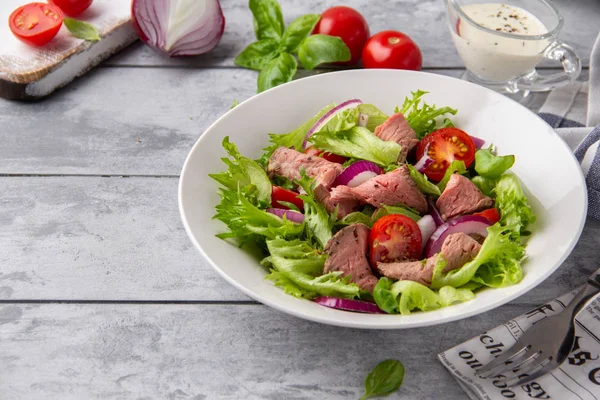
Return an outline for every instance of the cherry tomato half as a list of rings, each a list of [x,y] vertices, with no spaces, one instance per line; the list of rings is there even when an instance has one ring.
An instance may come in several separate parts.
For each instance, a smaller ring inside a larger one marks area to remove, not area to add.
[[[283,204],[279,203],[281,201],[291,203],[295,205],[303,213],[303,201],[297,197],[298,193],[286,189],[278,186],[272,186],[272,207],[277,208],[289,209],[291,208]]]
[[[337,163],[341,164],[345,163],[348,159],[346,157],[326,152],[322,150],[316,148],[313,146],[311,146],[307,148],[306,147],[305,154],[317,156],[321,157],[326,160]]]
[[[364,47],[362,54],[362,59],[364,68],[384,68],[393,69],[420,70],[422,65],[422,55],[420,50],[416,43],[408,36],[398,31],[389,30],[380,32],[374,35],[369,39]]]
[[[428,177],[433,180],[438,181],[442,179],[446,170],[452,161],[457,160],[463,160],[467,168],[470,166],[474,160],[476,148],[472,139],[466,132],[456,128],[444,128],[433,132],[420,141],[417,148],[417,159],[419,159],[426,153],[433,161],[423,172]]]
[[[500,220],[500,216],[499,211],[495,208],[491,208],[474,214],[472,215],[481,216],[489,220],[491,224],[495,224],[496,223]]]
[[[92,4],[93,0],[48,0],[48,2],[55,5],[61,9],[67,16],[75,17],[79,15],[88,8]]]
[[[370,35],[369,27],[364,17],[357,11],[352,8],[344,6],[338,6],[328,9],[322,13],[319,21],[312,32],[314,34],[322,34],[340,37],[348,47],[351,53],[351,59],[347,62],[337,64],[352,64],[357,62],[361,57],[362,50]]]
[[[375,267],[378,262],[393,262],[419,259],[422,247],[422,238],[420,230],[417,224],[410,218],[403,215],[395,214],[390,214],[379,219],[373,226],[370,233],[370,255],[371,265]]]
[[[32,46],[41,46],[47,43],[54,38],[60,29],[64,19],[62,11],[58,8],[50,4],[40,3],[29,3],[18,8],[12,12],[9,18],[9,27],[13,34],[20,40]]]

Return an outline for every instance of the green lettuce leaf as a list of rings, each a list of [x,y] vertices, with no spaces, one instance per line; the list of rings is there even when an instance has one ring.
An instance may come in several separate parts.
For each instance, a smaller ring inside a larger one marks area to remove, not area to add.
[[[440,188],[428,180],[426,176],[418,171],[415,167],[409,164],[406,164],[410,171],[410,175],[415,182],[420,191],[425,194],[438,197],[442,194]]]
[[[439,255],[434,267],[431,288],[435,289],[447,286],[458,288],[473,280],[487,286],[500,287],[516,284],[521,280],[522,274],[520,263],[525,254],[525,248],[519,243],[512,240],[511,235],[513,231],[512,227],[504,227],[499,222],[492,226],[487,228],[488,234],[477,256],[472,260],[459,269],[443,273],[446,261]]]
[[[442,307],[446,307],[459,302],[465,302],[474,299],[475,295],[471,290],[463,288],[457,289],[451,287],[443,286],[439,291],[435,291],[419,283],[412,281],[405,280],[395,282],[390,288],[391,295],[396,299],[400,296],[398,302],[398,309],[402,315],[407,315],[413,310],[430,311]]]
[[[356,126],[348,130],[335,132],[322,131],[314,134],[308,140],[318,148],[336,154],[349,157],[371,161],[379,165],[384,166],[396,163],[402,147],[397,143],[389,141],[384,141],[375,136],[368,128]]]
[[[216,206],[217,213],[214,217],[227,225],[229,232],[216,235],[221,239],[236,238],[258,241],[268,238],[273,239],[278,237],[287,238],[295,238],[300,236],[304,230],[304,224],[295,223],[260,209],[253,204],[251,200],[256,198],[256,190],[253,185],[245,189],[231,190],[222,188],[219,192],[221,199],[220,204]]]
[[[390,289],[393,283],[391,279],[386,277],[382,277],[375,286],[373,290],[373,297],[378,307],[382,310],[389,314],[394,314],[399,313],[399,305],[397,300],[397,296],[392,293]]]
[[[359,114],[358,108],[354,107],[356,108],[351,108],[338,113],[332,118],[328,121],[326,125],[321,128],[318,132],[324,132],[335,133],[335,132],[348,130],[356,126],[358,122],[358,118]]]
[[[478,150],[475,154],[475,169],[478,174],[484,178],[493,179],[499,178],[502,174],[512,167],[515,161],[515,155],[497,156],[492,153],[492,146],[491,148]]]
[[[314,249],[306,242],[298,240],[288,241],[281,239],[267,240],[267,246],[270,253],[269,263],[274,269],[266,279],[274,281],[276,286],[283,288],[287,293],[295,296],[311,299],[319,295],[346,298],[357,298],[360,293],[360,289],[356,284],[349,282],[349,277],[342,277],[342,272],[338,271],[322,275],[325,261],[327,256]]]
[[[464,161],[458,160],[454,160],[448,167],[441,181],[437,185],[441,192],[445,191],[446,186],[454,173],[464,174],[468,172],[467,171]]]
[[[474,176],[471,180],[479,189],[483,193],[488,196],[493,198],[495,195],[494,190],[498,179],[489,179],[482,176]]]
[[[384,206],[380,208],[373,214],[372,219],[373,223],[379,219],[387,215],[392,214],[397,214],[406,216],[412,219],[416,222],[421,218],[420,214],[414,209],[403,205],[391,206],[384,205]]]
[[[306,235],[309,241],[314,241],[322,250],[333,235],[332,230],[337,219],[337,212],[329,214],[324,206],[317,201],[314,195],[315,184],[313,179],[310,178],[301,170],[302,178],[298,183],[304,190],[307,194],[297,196],[304,201],[304,222],[306,230]]]
[[[456,288],[449,286],[444,286],[439,290],[438,295],[438,301],[441,306],[444,307],[457,303],[469,301],[475,298],[473,291],[466,287]]]
[[[371,217],[362,212],[356,211],[358,212],[352,212],[336,222],[336,226],[348,226],[357,223],[361,223],[371,228],[374,222]]]
[[[368,116],[368,120],[367,123],[366,128],[373,132],[375,128],[385,122],[389,117],[388,115],[384,113],[375,106],[371,104],[361,104],[357,107],[359,114],[363,114]]]
[[[395,112],[401,112],[405,117],[417,135],[417,139],[421,139],[433,131],[442,127],[439,125],[450,126],[452,123],[447,117],[441,125],[437,118],[446,114],[450,114],[455,115],[458,111],[449,107],[444,107],[438,108],[434,105],[430,105],[424,102],[421,106],[421,98],[429,92],[418,90],[415,92],[411,92],[412,98],[406,97],[402,107],[396,107]]]
[[[521,235],[526,231],[527,226],[535,221],[535,217],[527,199],[517,178],[514,174],[504,174],[498,181],[494,189],[496,196],[496,207],[499,209],[501,218],[500,222],[505,225],[513,228],[513,234],[512,236],[514,240],[519,240]]]
[[[274,150],[280,147],[294,148],[299,151],[302,151],[302,144],[308,132],[317,121],[330,110],[336,106],[333,103],[321,109],[318,113],[296,129],[288,133],[282,134],[269,134],[271,145],[265,148],[262,156],[258,161],[259,164],[266,167],[268,161]]]
[[[229,167],[227,171],[214,174],[209,174],[209,176],[228,189],[237,191],[238,187],[243,188],[253,184],[256,188],[256,199],[264,206],[271,204],[271,199],[272,185],[267,175],[262,167],[255,161],[242,156],[235,145],[230,141],[228,136],[223,139],[222,143],[223,147],[231,159],[222,157],[222,161]]]

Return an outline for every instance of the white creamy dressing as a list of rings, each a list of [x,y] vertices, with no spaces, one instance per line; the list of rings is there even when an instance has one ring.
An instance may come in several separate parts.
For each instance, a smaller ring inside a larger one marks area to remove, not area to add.
[[[517,38],[511,38],[484,31],[468,21],[459,19],[456,29],[452,29],[452,34],[455,45],[468,70],[472,73],[483,79],[491,81],[505,81],[516,78],[533,69],[543,58],[543,52],[549,44],[549,40],[521,40]],[[538,35],[547,33],[548,29],[536,16],[521,8],[505,4],[494,3],[469,4],[462,7],[463,12],[479,25],[490,30],[522,36]]]

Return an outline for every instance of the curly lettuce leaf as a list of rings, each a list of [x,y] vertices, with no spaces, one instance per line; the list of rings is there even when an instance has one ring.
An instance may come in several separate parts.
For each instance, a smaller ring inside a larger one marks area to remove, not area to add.
[[[373,132],[376,127],[384,123],[389,117],[388,115],[384,113],[375,106],[371,104],[360,104],[357,108],[360,114],[368,116],[367,125],[366,123],[366,128]]]
[[[220,189],[221,202],[216,207],[217,212],[214,217],[227,225],[229,232],[223,233],[217,235],[220,239],[235,238],[248,239],[256,241],[266,238],[272,239],[280,237],[285,238],[295,238],[300,236],[304,230],[304,224],[295,223],[260,209],[251,202],[251,199],[255,198],[255,189],[252,185],[249,189],[244,189],[240,188],[236,190]]]
[[[387,166],[391,164],[396,164],[402,147],[397,143],[389,141],[384,141],[377,137],[368,128],[356,126],[348,130],[333,132],[326,131],[324,130],[314,134],[308,140],[318,148],[336,154],[353,158],[371,161],[381,166]]]
[[[494,179],[498,178],[514,165],[515,159],[514,155],[497,156],[491,151],[493,151],[492,147],[485,149],[479,149],[475,154],[475,171],[481,176],[488,179]]]
[[[428,180],[427,176],[421,173],[413,166],[409,164],[406,164],[410,172],[410,176],[415,182],[419,190],[424,194],[438,197],[442,194],[440,188],[433,183]]]
[[[402,107],[396,107],[395,112],[399,112],[403,114],[415,132],[418,139],[422,139],[428,134],[437,129],[447,126],[453,126],[452,122],[447,118],[440,124],[437,118],[447,114],[455,115],[458,111],[449,107],[444,107],[438,108],[434,105],[430,105],[424,102],[421,104],[421,98],[429,92],[419,90],[410,93],[412,97],[406,97]]]
[[[448,167],[441,181],[437,185],[441,192],[444,191],[449,181],[454,173],[464,174],[468,172],[467,171],[464,161],[460,160],[454,160]]]
[[[520,262],[525,257],[525,248],[519,243],[512,240],[511,236],[513,231],[513,227],[506,227],[498,223],[487,228],[488,234],[477,256],[462,267],[444,274],[443,269],[447,263],[441,255],[437,258],[433,273],[431,288],[435,289],[447,286],[458,288],[473,280],[484,285],[494,287],[503,287],[518,283],[522,277]]]
[[[227,135],[222,142],[223,147],[231,159],[222,157],[222,161],[229,167],[227,171],[208,175],[213,179],[225,187],[231,190],[237,190],[238,187],[244,188],[252,184],[256,189],[256,199],[265,206],[271,203],[271,199],[272,185],[264,169],[255,161],[241,155],[236,145],[229,141],[229,137]]]
[[[332,231],[337,219],[337,212],[329,214],[324,206],[317,201],[314,194],[315,184],[314,179],[310,178],[301,170],[302,177],[297,183],[304,189],[305,194],[297,196],[304,201],[304,222],[306,229],[306,235],[309,240],[315,242],[322,250],[329,240],[333,236]]]
[[[322,116],[335,107],[335,104],[332,103],[321,109],[318,113],[296,129],[286,134],[269,134],[271,145],[262,150],[264,151],[262,157],[257,161],[261,166],[266,166],[270,157],[275,149],[279,147],[293,148],[299,151],[302,151],[302,144],[309,130]]]
[[[412,310],[417,309],[423,311],[428,311],[443,307],[449,306],[455,303],[472,300],[475,296],[471,290],[462,288],[458,289],[451,287],[443,287],[437,292],[419,283],[413,281],[404,280],[393,283],[389,289],[392,296],[398,300],[398,309],[403,316],[409,314]]]
[[[349,277],[342,277],[342,271],[332,272],[323,275],[323,269],[327,256],[312,248],[308,242],[297,240],[288,241],[281,239],[267,240],[267,246],[270,253],[269,263],[274,269],[266,279],[274,281],[276,286],[283,288],[287,293],[299,297],[311,299],[320,295],[354,299],[360,295],[360,289],[356,284],[349,282]]]
[[[496,197],[496,207],[499,209],[501,217],[500,222],[504,225],[512,227],[513,231],[512,239],[519,240],[521,235],[525,232],[529,224],[535,222],[535,216],[518,180],[514,174],[504,174],[498,181],[494,189]]]

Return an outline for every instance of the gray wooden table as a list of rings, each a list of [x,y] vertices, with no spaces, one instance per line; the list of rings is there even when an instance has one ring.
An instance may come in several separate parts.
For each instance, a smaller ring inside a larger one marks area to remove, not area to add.
[[[96,398],[125,399],[354,399],[360,397],[364,376],[379,362],[389,357],[402,360],[407,370],[404,385],[394,399],[466,398],[434,355],[584,282],[587,274],[596,269],[600,235],[600,223],[589,219],[578,246],[561,268],[537,288],[511,303],[479,316],[441,326],[405,331],[365,331],[325,326],[290,317],[252,301],[221,279],[192,247],[180,222],[176,203],[178,175],[187,152],[206,127],[229,108],[234,99],[243,100],[254,94],[256,73],[234,67],[233,58],[251,40],[252,22],[245,1],[223,1],[228,26],[220,45],[209,54],[193,59],[164,59],[138,43],[41,103],[27,104],[0,100],[0,399],[73,399]],[[377,2],[354,0],[345,2],[363,12],[373,31],[399,29],[414,37],[423,50],[425,70],[459,77],[464,70],[447,33],[442,0]],[[586,67],[600,16],[600,3],[594,0],[568,1],[556,1],[566,20],[563,38],[579,51]],[[301,2],[282,1],[286,20],[336,4],[333,0]],[[585,97],[575,103],[574,112],[584,112]],[[531,106],[535,111],[544,100],[541,95]]]

